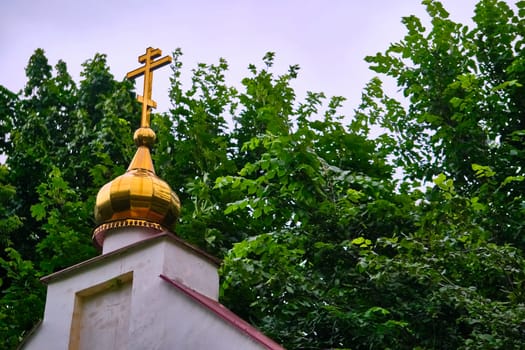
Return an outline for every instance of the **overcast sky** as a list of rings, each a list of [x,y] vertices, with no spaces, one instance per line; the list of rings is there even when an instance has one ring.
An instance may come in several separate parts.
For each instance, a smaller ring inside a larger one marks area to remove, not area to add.
[[[229,82],[235,83],[248,74],[247,67],[250,62],[260,65],[262,56],[268,51],[276,52],[276,73],[284,73],[289,65],[298,63],[302,69],[294,86],[300,95],[307,90],[324,92],[328,95],[341,95],[348,98],[347,109],[356,106],[365,83],[375,74],[368,70],[364,57],[386,49],[389,43],[400,40],[405,32],[401,22],[401,17],[413,14],[423,19],[428,19],[419,0],[186,0],[161,1],[153,0],[104,0],[77,1],[73,0],[3,0],[0,10],[0,84],[16,92],[25,85],[25,67],[32,52],[37,48],[43,48],[52,66],[61,58],[67,63],[70,74],[78,81],[82,63],[97,52],[107,54],[112,73],[120,80],[127,72],[138,67],[137,57],[145,52],[146,47],[160,48],[164,54],[169,54],[177,47],[182,48],[184,68],[188,75],[197,62],[216,63],[221,56],[230,63]],[[454,20],[470,24],[476,0],[444,0],[444,4]],[[169,69],[165,68],[155,73],[153,97],[159,104],[159,111],[167,110],[169,106],[167,96]]]

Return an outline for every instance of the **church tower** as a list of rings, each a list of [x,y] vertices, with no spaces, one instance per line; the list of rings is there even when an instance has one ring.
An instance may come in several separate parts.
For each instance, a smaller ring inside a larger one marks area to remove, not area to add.
[[[137,99],[142,103],[141,126],[133,135],[137,150],[126,172],[102,187],[97,196],[95,210],[96,227],[93,233],[93,242],[102,249],[101,255],[42,278],[47,285],[47,296],[43,320],[26,338],[19,348],[40,350],[129,349],[135,350],[200,349],[226,350],[243,349],[283,349],[281,346],[241,319],[218,302],[219,281],[218,272],[218,260],[184,241],[171,232],[180,214],[180,201],[168,184],[156,175],[150,153],[157,136],[150,127],[150,111],[157,106],[152,97],[153,71],[172,62],[170,56],[154,60],[162,55],[161,50],[149,48],[139,58],[139,63],[144,64],[126,75],[131,79],[144,75],[144,94]]]

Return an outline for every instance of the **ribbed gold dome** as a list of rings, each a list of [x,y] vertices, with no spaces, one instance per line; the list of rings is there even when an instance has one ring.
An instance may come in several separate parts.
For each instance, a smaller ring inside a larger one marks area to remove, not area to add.
[[[99,190],[96,200],[95,211],[95,219],[98,225],[93,234],[93,240],[101,247],[106,233],[110,229],[121,227],[132,226],[145,227],[160,230],[166,229],[171,230],[180,214],[180,202],[178,196],[173,192],[168,184],[156,175],[151,158],[150,150],[155,140],[155,133],[148,127],[142,127],[135,132],[134,139],[138,149],[125,174],[121,175],[105,185]]]

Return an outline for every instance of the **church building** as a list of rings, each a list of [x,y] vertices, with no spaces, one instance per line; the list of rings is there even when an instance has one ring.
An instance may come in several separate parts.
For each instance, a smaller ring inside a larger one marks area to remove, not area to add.
[[[219,284],[218,268],[220,261],[186,242],[169,231],[179,217],[180,201],[168,184],[156,175],[150,153],[156,137],[150,126],[150,110],[157,106],[151,98],[153,70],[169,64],[172,58],[168,56],[155,60],[162,55],[159,49],[148,48],[144,55],[139,56],[139,62],[144,65],[129,73],[128,78],[144,77],[144,95],[137,98],[143,104],[141,126],[133,135],[137,150],[126,172],[101,188],[96,198],[95,217],[97,224],[93,234],[93,241],[101,250],[101,255],[42,278],[47,287],[47,297],[43,320],[26,338],[19,348],[45,350],[128,349],[132,350],[205,349],[222,350],[249,349],[283,349],[280,345],[237,316],[218,302]]]

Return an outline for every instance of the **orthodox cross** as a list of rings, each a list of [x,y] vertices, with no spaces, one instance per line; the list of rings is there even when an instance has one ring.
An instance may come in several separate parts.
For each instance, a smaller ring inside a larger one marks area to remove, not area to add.
[[[153,71],[166,65],[171,63],[172,59],[169,55],[155,61],[154,59],[162,55],[162,52],[159,48],[155,49],[148,47],[145,54],[138,57],[139,63],[144,63],[144,66],[138,68],[132,71],[127,73],[126,77],[129,79],[133,79],[138,77],[144,75],[144,81],[143,96],[137,96],[138,101],[142,103],[141,128],[150,128],[150,112],[151,108],[156,108],[157,106],[156,102],[151,99],[152,93],[152,89]]]

